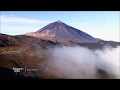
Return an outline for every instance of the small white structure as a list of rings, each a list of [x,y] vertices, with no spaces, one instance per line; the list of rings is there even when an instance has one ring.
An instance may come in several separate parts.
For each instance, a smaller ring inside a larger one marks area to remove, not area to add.
[[[47,30],[46,33],[48,36],[50,34],[50,30]]]
[[[55,33],[53,34],[51,34],[53,38],[55,37]]]

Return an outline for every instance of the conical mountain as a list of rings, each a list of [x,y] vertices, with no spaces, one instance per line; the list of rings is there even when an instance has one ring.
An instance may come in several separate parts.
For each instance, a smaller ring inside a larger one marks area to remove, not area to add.
[[[25,35],[28,35],[43,39],[54,41],[60,42],[69,41],[82,43],[83,42],[88,42],[86,43],[91,42],[96,42],[99,40],[86,33],[80,30],[68,25],[64,23],[59,20],[58,21],[51,23],[47,25],[35,32],[28,33]]]

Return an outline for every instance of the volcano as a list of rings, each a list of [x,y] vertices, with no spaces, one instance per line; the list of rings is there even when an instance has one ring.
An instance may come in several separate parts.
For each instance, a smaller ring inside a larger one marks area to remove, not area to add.
[[[30,32],[26,34],[22,35],[13,35],[15,36],[0,33],[0,73],[1,71],[0,78],[3,79],[32,79],[76,79],[85,78],[85,79],[90,76],[91,76],[91,72],[96,72],[95,77],[91,77],[90,79],[98,78],[99,79],[111,79],[115,77],[110,74],[110,73],[105,70],[109,70],[111,69],[102,69],[105,68],[110,65],[103,62],[103,64],[99,64],[100,61],[100,63],[105,60],[99,61],[101,54],[99,58],[99,55],[100,54],[95,54],[94,51],[104,50],[105,47],[113,47],[109,49],[113,50],[112,48],[116,48],[120,46],[120,42],[110,41],[105,41],[99,38],[95,38],[84,32],[68,25],[59,20],[57,21],[49,24],[35,32]],[[25,70],[16,73],[13,71],[13,67],[18,68],[17,71],[21,68],[25,68]],[[94,62],[98,64],[91,64],[94,61],[90,62],[89,59],[94,59],[93,53],[94,54],[96,58],[98,55],[98,59],[94,58],[97,60]],[[97,66],[95,67],[95,71],[91,69],[91,66],[96,66],[94,65],[98,65],[98,68]],[[83,49],[79,49],[79,46],[84,48],[85,46],[85,52]],[[37,69],[37,72],[32,71],[32,69]],[[91,70],[89,74],[88,72],[89,67]],[[115,68],[111,68],[112,71]],[[79,50],[76,49],[77,46]],[[89,51],[87,53],[87,50],[91,50]],[[82,58],[82,64],[81,62],[80,64],[81,60]],[[88,62],[86,61],[83,60],[87,60],[89,61]],[[79,62],[75,62],[78,61],[79,59]],[[75,49],[75,50],[72,49],[76,48]],[[87,55],[86,56],[86,57],[83,56]],[[112,66],[111,63],[110,66]],[[80,67],[84,66],[83,67],[83,68]],[[106,66],[103,65],[108,65]]]
[[[88,43],[95,42],[93,43],[100,41],[96,38],[95,38],[88,34],[80,30],[66,24],[59,20],[58,21],[51,23],[47,25],[35,32],[31,32],[24,34],[26,35],[36,37],[42,39],[53,41],[62,42],[69,41],[81,43]]]

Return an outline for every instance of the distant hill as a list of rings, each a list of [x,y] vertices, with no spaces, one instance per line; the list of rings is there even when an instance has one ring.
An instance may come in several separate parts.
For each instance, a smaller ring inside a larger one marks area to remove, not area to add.
[[[15,35],[15,36],[4,34],[0,34],[0,47],[11,46],[15,46],[22,45],[26,43],[36,43],[44,47],[48,45],[51,46],[49,45],[54,45],[57,44],[48,40],[44,40],[36,38],[31,36],[19,35]]]

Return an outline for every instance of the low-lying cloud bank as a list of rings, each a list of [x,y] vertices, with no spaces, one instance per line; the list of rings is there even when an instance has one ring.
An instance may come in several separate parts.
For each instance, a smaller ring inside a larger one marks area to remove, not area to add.
[[[55,73],[53,74],[58,75],[58,78],[69,78],[77,79],[94,78],[100,78],[97,75],[97,69],[100,69],[106,72],[109,77],[107,78],[120,78],[120,65],[119,56],[120,46],[116,48],[106,47],[105,46],[103,50],[94,50],[94,51],[84,47],[79,46],[71,47],[64,46],[60,47],[56,47],[53,49],[49,49],[48,51],[51,55],[52,56],[48,59],[50,60],[48,64],[48,66],[51,66],[51,69],[48,71],[51,73]],[[110,77],[110,76],[114,76],[115,77]],[[51,70],[54,69],[54,71]],[[102,77],[102,73],[101,76],[99,76]],[[46,70],[48,69],[47,67]]]
[[[120,78],[120,56],[119,58],[120,52],[120,46],[116,47],[118,48],[113,48],[109,46],[105,46],[102,50],[98,49],[94,50],[86,48],[88,47],[74,46],[59,46],[61,47],[55,46],[54,48],[42,49],[39,45],[35,44],[31,44],[31,46],[27,45],[29,46],[24,46],[25,48],[20,48],[20,52],[28,49],[30,50],[29,55],[33,56],[34,55],[38,56],[41,61],[41,58],[45,57],[43,61],[44,61],[44,64],[40,62],[37,62],[37,63],[40,67],[40,72],[36,72],[39,73],[43,78],[47,73],[47,75],[52,76],[56,78],[60,78],[75,79],[87,79],[106,78],[116,78],[116,79]],[[27,48],[25,47],[29,47]]]

